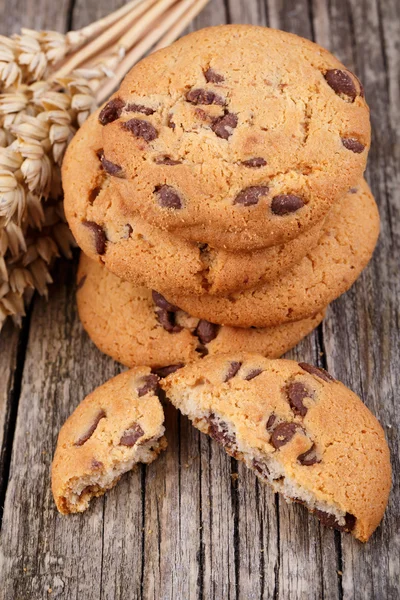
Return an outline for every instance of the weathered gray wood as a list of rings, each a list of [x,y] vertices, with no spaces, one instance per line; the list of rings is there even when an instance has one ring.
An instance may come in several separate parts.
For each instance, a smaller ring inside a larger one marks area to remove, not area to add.
[[[78,324],[73,293],[73,267],[61,264],[49,305],[40,299],[35,300],[24,367],[0,545],[0,599],[52,598],[186,600],[198,599],[235,600],[326,598],[332,599],[397,598],[399,574],[399,491],[397,483],[383,525],[366,546],[323,528],[298,505],[286,505],[205,436],[199,433],[170,406],[166,408],[169,448],[153,465],[138,468],[81,517],[63,518],[55,512],[49,487],[49,469],[59,427],[85,394],[121,369],[94,348]],[[398,312],[400,239],[399,220],[400,109],[399,70],[400,8],[396,0],[352,2],[328,0],[212,0],[190,29],[231,21],[265,24],[294,32],[317,41],[334,52],[364,80],[375,129],[368,176],[381,208],[382,236],[372,264],[350,292],[331,306],[324,327],[304,340],[289,356],[328,366],[332,373],[361,395],[385,427],[392,450],[394,473],[399,474],[398,435],[399,410],[396,395],[399,385],[399,359]],[[10,3],[0,0],[5,16],[1,25],[4,32],[14,31],[21,25],[62,29],[68,21],[66,5],[43,0]],[[5,418],[2,407],[14,382],[18,332],[0,337],[0,383],[7,383],[4,391],[0,384],[0,432]],[[72,23],[79,27],[107,13],[122,2],[75,0]]]

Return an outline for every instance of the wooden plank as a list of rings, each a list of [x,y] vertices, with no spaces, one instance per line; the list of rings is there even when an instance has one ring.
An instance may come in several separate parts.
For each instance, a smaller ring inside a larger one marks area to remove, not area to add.
[[[382,423],[390,445],[395,485],[383,523],[367,545],[363,546],[348,536],[341,536],[342,592],[345,599],[382,598],[398,598],[398,582],[400,578],[400,540],[397,533],[400,514],[399,487],[397,481],[399,471],[398,432],[396,425],[400,417],[397,398],[399,382],[399,314],[398,301],[400,290],[398,272],[400,230],[398,192],[400,180],[398,126],[400,122],[399,93],[400,65],[397,44],[400,36],[400,7],[397,1],[349,3],[335,0],[326,7],[330,25],[330,37],[326,38],[326,31],[320,30],[317,21],[315,29],[317,40],[337,54],[341,60],[359,75],[366,89],[366,97],[370,106],[373,132],[367,176],[379,205],[382,223],[380,239],[371,264],[349,292],[332,305],[324,324],[324,340],[329,370],[360,395]],[[319,6],[326,3],[313,2]]]

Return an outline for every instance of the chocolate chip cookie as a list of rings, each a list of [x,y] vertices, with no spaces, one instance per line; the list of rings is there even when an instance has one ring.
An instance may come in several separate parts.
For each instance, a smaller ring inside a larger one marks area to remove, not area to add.
[[[88,119],[71,143],[63,164],[63,177],[66,215],[78,243],[88,256],[102,262],[117,275],[137,285],[156,289],[164,293],[193,294],[225,294],[252,287],[262,282],[272,280],[298,262],[317,242],[322,226],[322,221],[286,244],[249,252],[231,252],[214,248],[207,244],[188,242],[148,223],[137,213],[125,214],[124,204],[115,185],[115,178],[110,175],[110,169],[102,151],[102,129],[97,114]]]
[[[269,327],[295,320],[306,318],[320,310],[340,295],[350,288],[370,260],[379,234],[379,216],[376,204],[366,181],[361,181],[356,188],[352,188],[346,196],[331,209],[325,222],[319,242],[292,270],[273,281],[256,288],[222,297],[207,295],[201,297],[167,294],[168,301],[193,315],[225,325],[240,327]]]
[[[194,426],[214,439],[231,455],[245,463],[261,481],[268,483],[288,501],[302,503],[327,526],[348,532],[363,542],[367,541],[381,520],[387,504],[391,483],[391,469],[388,447],[380,424],[358,397],[324,370],[308,364],[285,360],[269,360],[255,354],[234,353],[215,357],[211,356],[183,368],[160,382],[170,401],[193,421]]]
[[[370,143],[369,112],[359,80],[326,50],[307,40],[285,32],[248,25],[227,25],[200,30],[147,57],[135,65],[100,114],[99,121],[103,129],[104,165],[120,190],[123,203],[120,213],[127,219],[138,212],[147,221],[191,241],[206,243],[232,251],[247,250],[285,243],[318,222],[338,199],[362,177]]]
[[[131,470],[136,463],[151,463],[166,446],[166,441],[164,437],[164,414],[160,401],[155,394],[158,384],[158,377],[150,372],[149,367],[139,367],[116,376],[98,388],[83,400],[64,424],[60,432],[52,466],[52,490],[57,509],[64,514],[82,512],[87,509],[92,498],[101,495],[114,486],[123,474]]]
[[[305,320],[265,329],[250,328],[248,329],[219,326],[210,322],[191,317],[186,313],[169,304],[162,295],[142,287],[137,287],[116,277],[103,266],[82,254],[77,277],[77,301],[80,318],[85,329],[98,348],[118,361],[130,367],[140,364],[148,365],[159,373],[165,373],[165,368],[171,369],[196,360],[207,354],[234,351],[253,351],[272,358],[279,357],[295,345],[323,320],[324,310]]]

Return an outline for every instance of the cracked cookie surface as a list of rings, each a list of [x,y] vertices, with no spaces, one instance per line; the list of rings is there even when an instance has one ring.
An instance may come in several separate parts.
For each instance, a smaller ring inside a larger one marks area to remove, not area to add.
[[[279,357],[293,347],[323,320],[324,310],[305,320],[267,329],[248,329],[218,326],[214,324],[191,317],[187,313],[169,305],[162,296],[142,287],[137,287],[116,277],[103,266],[87,257],[82,252],[77,277],[77,300],[79,315],[85,329],[96,346],[103,352],[129,367],[140,364],[149,366],[155,369],[177,366],[199,359],[205,355],[231,351],[253,351],[272,358]]]
[[[92,498],[101,495],[114,486],[123,474],[131,470],[137,462],[151,463],[166,446],[166,441],[164,437],[164,413],[160,402],[155,393],[158,383],[158,377],[150,372],[150,368],[142,366],[120,374],[96,389],[83,400],[67,420],[60,431],[52,467],[52,490],[57,509],[64,514],[81,512],[87,509]]]
[[[138,211],[147,221],[187,239],[235,251],[280,244],[296,237],[321,219],[329,209],[363,174],[370,142],[369,112],[360,81],[326,50],[307,40],[285,32],[248,25],[227,25],[200,30],[182,38],[170,46],[146,57],[131,70],[100,115],[105,158],[113,165],[110,173],[121,193],[125,218]]]
[[[79,245],[88,256],[103,263],[117,275],[137,285],[156,289],[164,293],[199,294],[226,294],[237,290],[246,289],[265,281],[270,281],[299,261],[317,242],[322,226],[322,221],[286,244],[249,252],[230,252],[202,244],[186,241],[148,223],[137,213],[126,214],[121,196],[115,185],[115,178],[110,175],[110,166],[105,162],[102,147],[102,133],[97,113],[89,118],[76,134],[69,147],[63,165],[64,205],[69,224]]]
[[[211,357],[207,357],[170,375],[159,383],[170,401],[193,422],[194,426],[214,439],[231,455],[244,462],[263,482],[268,483],[288,501],[302,503],[327,526],[352,533],[358,540],[367,541],[381,520],[387,504],[391,483],[391,470],[389,452],[382,427],[356,394],[337,381],[324,370],[308,364],[285,360],[269,360],[255,354],[233,353]]]
[[[374,198],[366,182],[362,181],[331,209],[324,224],[318,244],[295,266],[287,273],[278,277],[275,281],[264,284],[256,288],[222,297],[205,295],[200,298],[195,296],[167,294],[168,300],[194,316],[204,319],[212,319],[214,322],[237,327],[267,327],[304,318],[314,314],[350,288],[370,260],[379,234],[379,214]]]

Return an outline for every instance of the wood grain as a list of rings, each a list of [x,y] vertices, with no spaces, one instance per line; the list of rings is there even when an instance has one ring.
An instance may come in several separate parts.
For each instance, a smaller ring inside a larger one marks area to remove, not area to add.
[[[400,223],[399,216],[400,162],[400,68],[399,64],[400,6],[396,0],[268,0],[212,0],[189,29],[227,22],[246,22],[280,28],[314,39],[337,54],[364,81],[373,124],[373,142],[367,175],[380,207],[383,229],[374,260],[350,292],[331,305],[325,323],[288,356],[322,365],[361,395],[383,424],[392,450],[395,485],[383,524],[365,547],[348,536],[322,528],[301,506],[285,504],[240,464],[228,457],[216,444],[197,431],[170,406],[166,406],[168,449],[153,465],[136,468],[84,515],[66,518],[56,513],[50,493],[49,470],[59,427],[86,393],[120,371],[120,367],[97,351],[83,332],[77,318],[74,295],[74,264],[59,263],[49,303],[35,298],[30,321],[22,338],[10,327],[0,339],[0,442],[3,448],[0,475],[5,472],[7,484],[0,552],[0,600],[18,600],[51,598],[96,600],[100,599],[209,600],[397,599],[400,574],[398,425],[400,418],[397,397],[399,386],[399,293]],[[22,25],[63,30],[70,22],[78,28],[122,4],[103,0],[76,0],[70,4],[41,0],[10,3],[1,0],[3,34],[15,31]]]

